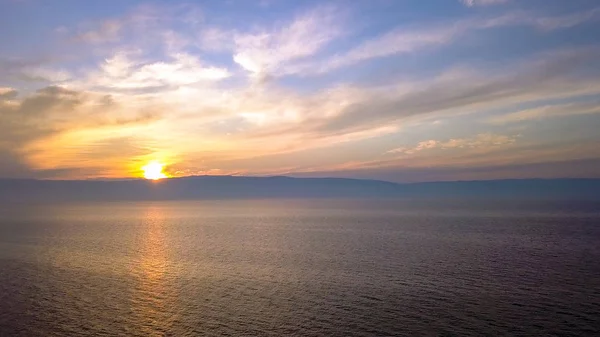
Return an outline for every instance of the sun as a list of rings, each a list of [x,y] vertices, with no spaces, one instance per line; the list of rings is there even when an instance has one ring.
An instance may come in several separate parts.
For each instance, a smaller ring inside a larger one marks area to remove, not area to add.
[[[167,178],[167,176],[163,171],[164,165],[159,162],[155,161],[150,162],[141,168],[144,173],[144,178],[151,180],[157,180],[165,178]]]

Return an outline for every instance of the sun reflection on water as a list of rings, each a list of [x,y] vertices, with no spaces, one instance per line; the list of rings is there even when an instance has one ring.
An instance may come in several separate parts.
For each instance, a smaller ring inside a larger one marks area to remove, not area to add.
[[[164,210],[159,206],[153,206],[144,211],[143,222],[140,227],[139,254],[136,265],[132,269],[132,275],[135,280],[131,301],[135,333],[141,333],[146,336],[164,336],[170,329],[175,318],[173,314],[174,303],[170,303],[176,298],[172,294],[173,289],[169,286],[169,274],[168,270],[169,264],[165,228],[166,224]]]

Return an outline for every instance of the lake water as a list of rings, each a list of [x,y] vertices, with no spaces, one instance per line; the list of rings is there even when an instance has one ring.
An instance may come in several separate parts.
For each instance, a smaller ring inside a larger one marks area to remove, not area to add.
[[[600,204],[561,202],[354,200],[269,200],[261,201],[206,201],[0,206],[0,336],[164,336],[402,336],[533,335],[590,336],[600,334]]]

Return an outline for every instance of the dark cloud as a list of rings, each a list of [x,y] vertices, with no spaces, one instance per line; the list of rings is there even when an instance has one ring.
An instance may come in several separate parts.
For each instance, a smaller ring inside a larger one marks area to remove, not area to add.
[[[47,83],[52,82],[57,79],[48,77],[56,77],[57,72],[39,71],[53,64],[60,58],[55,56],[45,55],[41,55],[36,57],[22,58],[6,58],[0,57],[0,78],[5,82],[21,82],[32,83],[36,82]],[[59,77],[64,75],[59,73]]]
[[[84,102],[81,93],[55,86],[51,86],[38,90],[36,94],[24,99],[21,103],[19,109],[22,118],[45,117],[52,111],[57,108],[61,109],[61,113],[72,111]]]
[[[17,177],[32,174],[20,151],[25,145],[34,140],[45,137],[57,131],[53,125],[46,120],[53,109],[60,106],[70,109],[80,103],[78,96],[75,92],[56,87],[48,87],[41,90],[19,102],[10,102],[6,100],[0,100],[0,176],[6,176]],[[17,98],[17,91],[8,91],[9,97]],[[8,97],[4,94],[2,98]]]
[[[53,170],[46,172],[34,171],[30,169],[26,156],[23,151],[32,142],[38,141],[59,133],[78,128],[88,128],[105,127],[119,125],[144,124],[159,118],[159,114],[153,110],[139,111],[123,116],[113,113],[119,104],[110,96],[106,95],[97,97],[93,95],[56,86],[50,86],[41,89],[19,101],[14,99],[19,96],[15,90],[5,91],[0,97],[0,177],[10,177],[31,176],[42,177],[53,176],[61,171]],[[98,144],[85,151],[99,151],[98,158],[106,155],[107,151],[119,151],[122,155],[130,152],[131,144],[123,141],[115,141],[106,146]],[[135,154],[144,154],[148,151],[136,150]],[[75,148],[79,144],[70,144]]]
[[[15,99],[18,95],[18,91],[13,89],[9,89],[5,91],[4,92],[0,91],[0,101],[6,100],[10,100]]]
[[[0,101],[0,143],[8,144],[11,149],[19,148],[25,142],[37,138],[45,136],[53,132],[58,131],[56,126],[49,120],[53,114],[63,115],[73,113],[76,107],[82,104],[82,98],[80,93],[62,88],[58,87],[48,87],[39,90],[34,94],[26,98],[19,102],[14,102]]]

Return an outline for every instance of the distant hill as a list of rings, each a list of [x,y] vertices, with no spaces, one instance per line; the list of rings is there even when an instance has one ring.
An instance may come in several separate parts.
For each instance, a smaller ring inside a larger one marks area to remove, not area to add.
[[[600,179],[538,179],[436,182],[402,184],[373,180],[330,178],[253,177],[231,176],[195,176],[190,177],[166,179],[158,181],[136,180],[71,180],[42,180],[0,179],[0,201],[34,202],[57,201],[161,200],[196,199],[288,198],[466,198],[515,198],[600,200]]]

